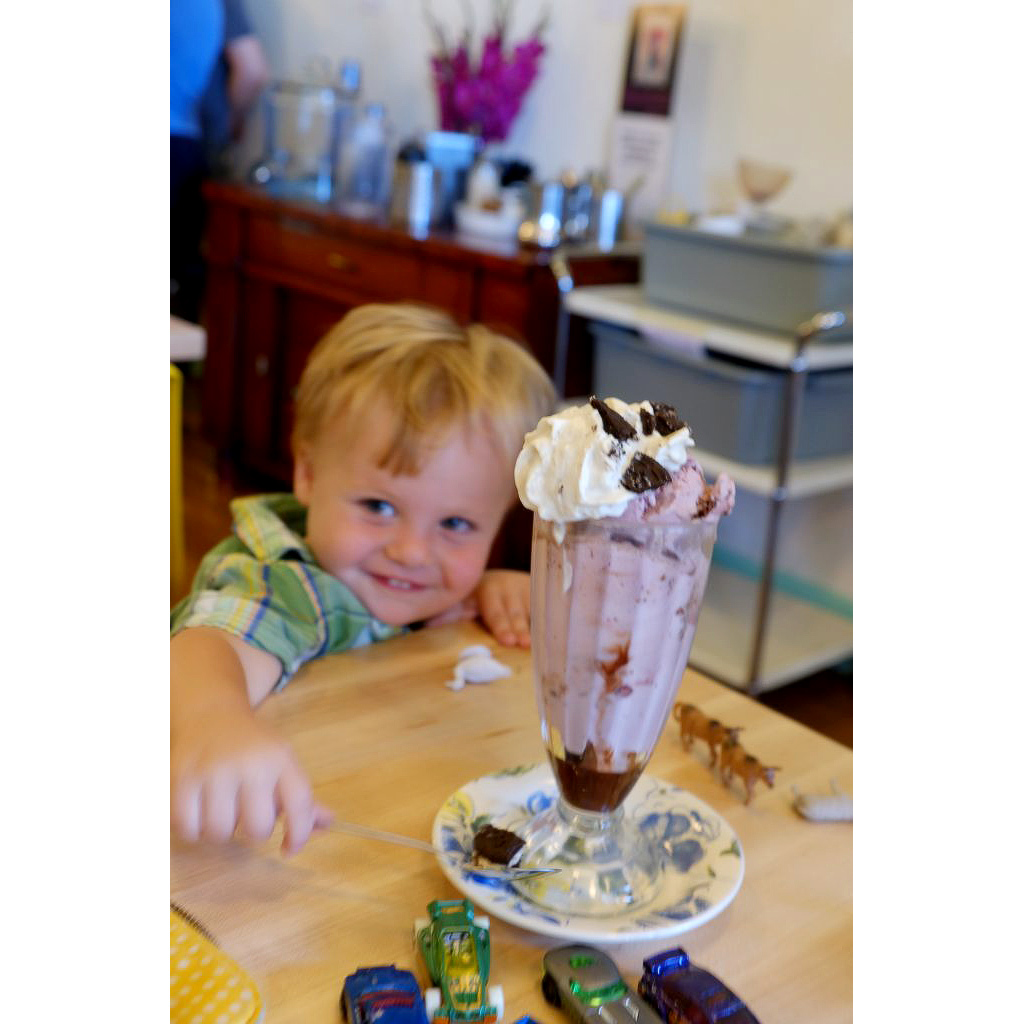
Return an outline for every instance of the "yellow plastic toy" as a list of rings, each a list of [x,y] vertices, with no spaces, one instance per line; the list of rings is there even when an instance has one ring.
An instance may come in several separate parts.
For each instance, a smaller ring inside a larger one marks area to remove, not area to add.
[[[186,1024],[194,1020],[223,1022],[227,1024],[257,1024],[265,1018],[258,990],[251,977],[236,963],[222,951],[189,920],[172,907],[170,913],[170,1024]]]

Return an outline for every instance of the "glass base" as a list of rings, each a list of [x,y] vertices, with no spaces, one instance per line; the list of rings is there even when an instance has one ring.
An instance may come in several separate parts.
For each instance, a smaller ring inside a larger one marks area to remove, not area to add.
[[[610,813],[586,812],[573,807],[559,797],[556,804],[516,831],[526,843],[519,866],[560,867],[559,873],[520,880],[512,883],[516,890],[537,905],[573,916],[612,916],[637,909],[652,901],[658,893],[662,879],[662,863],[658,853],[631,822],[626,821],[621,807]]]

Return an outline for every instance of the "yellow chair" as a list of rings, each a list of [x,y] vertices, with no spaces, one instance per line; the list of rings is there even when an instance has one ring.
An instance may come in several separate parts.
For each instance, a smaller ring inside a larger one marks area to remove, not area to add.
[[[170,591],[172,599],[182,596],[186,585],[182,467],[182,415],[183,375],[175,365],[170,364]]]

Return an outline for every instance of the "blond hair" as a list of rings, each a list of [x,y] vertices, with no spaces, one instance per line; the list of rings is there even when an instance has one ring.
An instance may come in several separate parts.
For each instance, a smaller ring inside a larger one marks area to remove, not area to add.
[[[354,432],[376,406],[394,413],[393,435],[383,449],[380,465],[397,474],[415,473],[430,445],[447,437],[454,428],[486,431],[499,451],[513,460],[521,447],[525,433],[534,428],[538,420],[552,411],[556,392],[547,374],[525,348],[479,324],[463,327],[443,310],[409,303],[363,305],[352,310],[318,342],[307,363],[298,386],[292,446],[297,455],[301,446],[314,444],[324,429],[339,418]]]

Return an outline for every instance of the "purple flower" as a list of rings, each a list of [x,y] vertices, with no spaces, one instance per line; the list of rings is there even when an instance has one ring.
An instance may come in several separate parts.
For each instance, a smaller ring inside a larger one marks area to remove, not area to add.
[[[475,133],[485,142],[505,140],[526,96],[538,73],[540,59],[546,49],[540,37],[544,24],[543,20],[528,39],[516,45],[507,54],[504,48],[505,30],[510,12],[510,5],[496,1],[493,26],[483,39],[479,59],[475,66],[470,56],[468,34],[455,50],[448,50],[442,28],[427,14],[438,41],[439,50],[430,59],[431,74],[437,96],[442,129]]]

